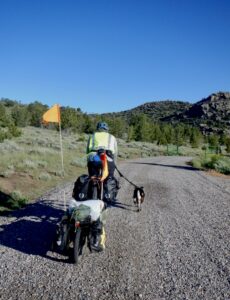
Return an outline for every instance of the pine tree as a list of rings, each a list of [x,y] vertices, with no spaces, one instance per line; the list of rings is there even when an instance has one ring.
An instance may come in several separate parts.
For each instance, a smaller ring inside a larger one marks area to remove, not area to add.
[[[219,137],[217,135],[213,134],[209,136],[208,141],[210,146],[213,147],[217,147],[219,142]]]
[[[198,148],[200,144],[202,136],[201,135],[200,131],[196,128],[192,128],[191,130],[190,139],[190,143],[193,148]]]
[[[127,142],[129,142],[136,139],[135,134],[134,126],[132,125],[131,124],[128,128]]]
[[[23,106],[15,105],[12,109],[11,114],[13,119],[16,126],[24,127],[28,125],[29,123],[29,113],[27,109],[27,107]]]
[[[225,142],[226,148],[226,152],[229,153],[230,153],[230,136],[228,137],[226,137]]]

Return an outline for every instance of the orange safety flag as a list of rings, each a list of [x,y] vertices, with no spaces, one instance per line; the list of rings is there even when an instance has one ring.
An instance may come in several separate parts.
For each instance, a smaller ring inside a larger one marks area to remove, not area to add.
[[[109,173],[108,170],[108,165],[107,158],[105,153],[102,153],[100,156],[102,163],[103,168],[102,173],[101,181],[104,181],[107,177]]]
[[[55,105],[51,107],[48,111],[44,113],[42,117],[43,121],[43,122],[47,123],[48,122],[59,123],[60,125],[60,106],[57,104],[55,104]]]

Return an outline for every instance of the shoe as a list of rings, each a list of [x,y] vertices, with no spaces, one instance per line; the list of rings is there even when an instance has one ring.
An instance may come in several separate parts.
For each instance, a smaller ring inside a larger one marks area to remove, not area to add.
[[[93,237],[93,240],[91,246],[92,250],[99,252],[102,252],[105,248],[105,231],[103,226],[102,231],[102,233],[100,234],[98,234]]]
[[[92,250],[97,251],[95,252],[100,252],[104,250],[102,245],[100,243],[100,237],[99,235],[97,236],[93,239],[93,243],[91,245]]]

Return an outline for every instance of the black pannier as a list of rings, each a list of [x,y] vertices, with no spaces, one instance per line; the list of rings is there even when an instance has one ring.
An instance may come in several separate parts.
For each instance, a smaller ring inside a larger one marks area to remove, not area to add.
[[[104,182],[104,200],[107,201],[114,201],[116,198],[118,192],[119,186],[119,184],[116,178],[114,177],[108,177]]]
[[[78,201],[83,201],[89,199],[88,196],[89,191],[89,187],[90,177],[88,175],[82,174],[84,175],[79,176],[76,181],[74,185],[74,187],[72,195],[73,198]]]

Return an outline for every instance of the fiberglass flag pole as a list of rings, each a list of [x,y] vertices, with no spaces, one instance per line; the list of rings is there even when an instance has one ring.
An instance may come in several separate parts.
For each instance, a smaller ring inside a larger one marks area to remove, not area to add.
[[[60,118],[59,127],[60,141],[61,158],[62,172],[62,176],[64,179],[64,165],[63,150],[62,138],[61,125],[61,120]]]
[[[64,165],[63,150],[62,138],[61,125],[61,119],[60,117],[59,125],[60,141],[61,156],[62,172],[62,177],[64,178],[65,173],[64,172]],[[64,205],[64,209],[66,212],[66,203],[65,190],[63,190]],[[59,109],[59,113],[60,115],[60,111]]]
[[[61,164],[62,168],[61,172],[63,179],[64,177],[64,167],[63,150],[62,142],[61,125],[60,108],[59,104],[55,104],[55,105],[51,107],[48,111],[44,113],[42,117],[43,121],[43,122],[47,123],[51,122],[60,124],[59,125],[60,142],[61,158]],[[65,190],[63,190],[64,202],[64,208],[66,211],[66,203],[65,194]]]

